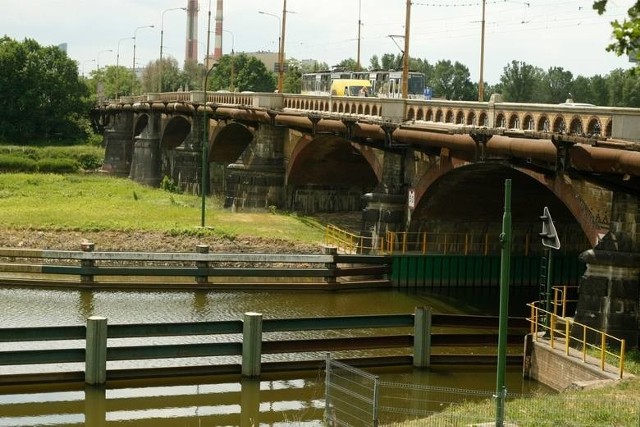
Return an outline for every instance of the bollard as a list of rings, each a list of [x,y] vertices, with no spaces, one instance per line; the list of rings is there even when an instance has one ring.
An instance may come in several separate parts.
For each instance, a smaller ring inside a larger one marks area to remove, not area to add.
[[[420,368],[430,367],[431,343],[432,315],[431,310],[425,307],[417,307],[414,316],[414,345],[413,366]]]
[[[337,283],[335,273],[337,269],[335,258],[337,254],[337,247],[324,247],[324,254],[333,256],[333,262],[325,264],[325,268],[329,271],[325,277],[325,282],[329,284],[333,284]]]
[[[92,385],[103,385],[106,381],[106,365],[107,343],[107,319],[103,317],[93,316],[87,319],[86,334],[85,372],[85,383]]]
[[[256,377],[260,376],[261,370],[261,353],[262,331],[262,313],[249,312],[244,314],[243,323],[242,365],[242,376],[247,377]]]
[[[84,240],[81,244],[81,251],[88,253],[93,252],[95,248],[95,244]],[[82,270],[85,268],[90,268],[95,266],[95,260],[91,259],[81,259],[81,266]],[[91,274],[81,274],[80,279],[82,283],[94,283],[94,276]]]
[[[206,261],[197,261],[196,264],[197,269],[199,270],[196,277],[196,283],[203,284],[208,283],[208,276],[206,271],[209,267],[209,263]],[[207,245],[199,244],[195,247],[198,254],[209,254],[209,246]]]

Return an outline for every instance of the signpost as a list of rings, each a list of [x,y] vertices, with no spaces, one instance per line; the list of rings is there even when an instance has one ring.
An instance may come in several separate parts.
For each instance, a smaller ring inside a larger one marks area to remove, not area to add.
[[[543,214],[540,218],[542,221],[542,230],[539,234],[542,240],[547,261],[547,266],[541,265],[541,289],[544,289],[543,295],[545,302],[545,324],[548,328],[550,325],[549,313],[551,312],[551,292],[553,277],[553,250],[560,250],[560,242],[554,225],[548,207],[544,207]]]

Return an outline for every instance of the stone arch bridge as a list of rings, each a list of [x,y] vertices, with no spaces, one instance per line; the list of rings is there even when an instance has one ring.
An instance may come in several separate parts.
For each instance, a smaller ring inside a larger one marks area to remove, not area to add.
[[[97,106],[93,112],[94,125],[104,132],[106,152],[103,170],[149,185],[157,185],[166,177],[187,191],[200,192],[203,170],[210,190],[224,197],[226,206],[244,209],[275,207],[304,213],[350,211],[362,212],[360,232],[374,239],[389,231],[428,231],[477,235],[500,234],[503,209],[503,180],[513,179],[512,211],[515,235],[538,235],[543,207],[549,207],[565,249],[583,251],[593,277],[608,284],[606,308],[597,291],[591,292],[589,307],[596,311],[617,310],[626,323],[612,328],[637,330],[640,272],[640,202],[640,109],[599,107],[572,103],[556,105],[505,103],[495,94],[489,102],[407,100],[357,97],[321,97],[283,94],[179,92],[123,98]],[[616,273],[603,273],[603,266],[614,267]]]

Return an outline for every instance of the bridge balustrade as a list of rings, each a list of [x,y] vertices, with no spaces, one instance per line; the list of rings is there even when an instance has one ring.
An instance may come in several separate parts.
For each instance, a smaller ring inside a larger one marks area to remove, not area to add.
[[[329,96],[269,93],[207,92],[207,103],[246,106],[257,108],[303,111],[343,116],[354,116],[365,119],[397,123],[407,122],[418,123],[423,122],[446,125],[453,128],[468,127],[488,128],[526,132],[569,134],[579,136],[595,138],[606,137],[635,140],[639,109],[567,104],[536,104],[501,102],[485,102],[469,101],[402,99],[367,97]],[[108,101],[107,104],[129,104],[149,102],[178,102],[200,104],[204,102],[204,91],[156,93],[139,96],[124,96],[115,101]],[[614,120],[620,121],[615,130],[613,124]]]

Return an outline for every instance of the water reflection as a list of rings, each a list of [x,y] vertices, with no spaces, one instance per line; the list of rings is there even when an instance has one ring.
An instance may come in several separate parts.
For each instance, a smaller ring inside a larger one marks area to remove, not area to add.
[[[127,387],[111,384],[105,389],[88,388],[84,391],[56,391],[16,394],[4,390],[0,396],[0,426],[64,425],[109,426],[187,426],[254,425],[275,426],[292,424],[314,426],[321,426],[324,401],[323,371],[258,380],[222,379],[199,379],[195,382],[182,379],[180,384],[136,384]],[[106,317],[110,324],[240,320],[243,313],[251,311],[262,312],[265,318],[305,317],[374,314],[412,313],[417,306],[429,306],[436,313],[472,313],[497,314],[498,304],[497,292],[486,290],[443,290],[426,292],[369,291],[329,292],[226,292],[214,291],[172,292],[78,291],[0,288],[0,307],[3,327],[66,325],[84,325],[88,317],[96,315]],[[495,388],[495,374],[491,368],[438,367],[427,370],[400,368],[379,373],[387,381],[410,382],[444,387],[490,389]],[[511,392],[526,393],[540,386],[523,381],[519,367],[507,373],[507,387]],[[511,315],[522,315],[527,312],[523,304],[536,296],[512,291]]]

